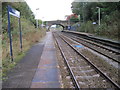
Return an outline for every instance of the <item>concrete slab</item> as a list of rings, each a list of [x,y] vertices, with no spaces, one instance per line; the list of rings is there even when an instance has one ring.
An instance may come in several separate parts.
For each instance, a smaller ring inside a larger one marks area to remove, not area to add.
[[[17,65],[17,66],[8,73],[8,79],[2,83],[2,88],[29,88],[31,84],[32,80],[34,76],[38,65],[40,60],[40,56],[41,57],[44,45],[44,43],[39,43],[35,45],[27,52],[27,53],[25,57],[23,57],[23,58]]]
[[[2,88],[34,88],[60,88],[59,77],[59,72],[57,64],[56,52],[53,39],[52,34],[51,32],[48,32],[45,38],[39,43],[35,45],[28,51],[26,55],[17,65],[14,69],[10,71],[8,75],[8,79],[2,83]]]
[[[32,81],[31,88],[60,88],[59,72],[57,64],[56,52],[53,39],[52,34],[53,33],[49,32],[47,33],[47,37],[45,41],[46,41],[43,51],[43,53],[42,53],[40,61],[35,75]]]
[[[37,88],[35,87],[39,88],[43,87],[43,88],[47,87],[48,88],[58,88],[59,84],[58,82],[44,82],[46,83],[42,82],[37,82],[33,83],[33,84],[32,88]]]
[[[42,67],[41,69],[37,69],[37,71],[33,80],[31,81],[34,82],[58,82],[59,80],[58,76],[55,74],[57,74],[57,70],[56,67],[49,67],[51,68],[47,67],[46,68],[44,67],[45,68]]]

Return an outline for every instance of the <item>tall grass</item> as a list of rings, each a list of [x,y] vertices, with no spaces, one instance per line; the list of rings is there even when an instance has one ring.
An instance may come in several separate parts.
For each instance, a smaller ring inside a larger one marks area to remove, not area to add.
[[[3,33],[2,38],[2,62],[3,68],[2,66],[3,74],[3,79],[4,81],[4,76],[6,76],[7,72],[13,68],[25,54],[28,49],[34,44],[40,41],[40,40],[45,34],[46,30],[42,29],[36,29],[34,25],[29,21],[23,18],[21,18],[22,34],[23,48],[21,53],[20,46],[19,34],[18,23],[18,19],[16,18],[11,17],[11,31],[12,37],[13,53],[14,60],[15,61],[11,62],[10,53],[9,40],[8,33],[6,32]]]

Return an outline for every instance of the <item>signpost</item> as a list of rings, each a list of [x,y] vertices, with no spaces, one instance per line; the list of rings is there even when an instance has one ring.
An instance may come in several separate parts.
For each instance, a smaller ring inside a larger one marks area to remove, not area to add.
[[[8,21],[8,32],[10,43],[10,55],[13,62],[13,57],[12,44],[12,40],[10,26],[10,15],[12,15],[18,18],[19,18],[19,24],[20,38],[20,47],[22,52],[22,34],[21,29],[20,16],[20,12],[14,9],[8,5],[7,7]]]

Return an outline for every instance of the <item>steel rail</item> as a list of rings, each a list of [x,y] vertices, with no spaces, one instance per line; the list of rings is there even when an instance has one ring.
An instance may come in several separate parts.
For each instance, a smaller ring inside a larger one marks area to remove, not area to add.
[[[102,71],[95,65],[87,58],[74,47],[67,41],[62,37],[59,35],[59,37],[65,41],[71,48],[81,56],[94,68],[96,68],[94,69],[108,80],[110,81],[108,82],[111,82],[116,88],[120,89],[120,86],[110,78],[105,74],[104,73],[103,71]]]
[[[113,53],[120,54],[120,51],[117,51],[111,48],[111,49],[105,46],[103,46],[99,44],[98,44],[95,42],[91,42],[86,39],[86,41],[84,38],[76,37],[75,35],[75,38],[79,39],[88,43],[89,43],[93,45],[95,45],[102,48],[113,52]],[[72,37],[74,37],[73,34]]]
[[[77,88],[81,88],[80,87],[77,80],[76,79],[76,78],[71,68],[65,55],[63,51],[62,50],[61,46],[59,44],[57,38],[56,40],[54,33],[53,35],[54,37],[58,47],[60,51],[63,58],[64,59],[69,71],[71,76],[72,76],[72,81],[74,82],[74,86]]]
[[[72,37],[70,38],[77,42],[82,44],[87,47],[103,55],[109,58],[110,59],[111,59],[120,64],[120,61],[119,61],[112,57],[100,52],[100,51],[97,50],[91,47],[90,47],[87,45],[74,38]],[[66,37],[68,37],[67,35]]]
[[[82,38],[86,38],[85,39],[93,41],[98,43],[98,42],[110,47],[117,49],[119,49],[120,51],[120,46],[119,48],[120,44],[119,42],[116,42],[104,39],[96,37],[90,36],[91,35],[82,34],[75,32],[68,32],[64,31],[64,32],[76,35],[79,37],[82,36]]]
[[[88,38],[92,38],[91,39],[99,42],[105,45],[115,48],[120,50],[120,46],[119,48],[120,44],[120,43],[107,40],[101,39],[96,37],[90,36],[88,36]]]

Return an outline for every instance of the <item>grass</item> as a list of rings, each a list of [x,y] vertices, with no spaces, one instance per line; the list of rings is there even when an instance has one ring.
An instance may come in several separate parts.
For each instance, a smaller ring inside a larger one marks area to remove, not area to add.
[[[32,45],[40,41],[45,34],[46,30],[44,29],[37,29],[34,27],[35,26],[30,23],[32,22],[25,20],[27,19],[21,18],[22,32],[22,36],[23,46],[22,51],[23,51],[22,53],[20,49],[20,45],[19,34],[18,25],[15,24],[10,26],[15,26],[11,29],[12,37],[13,53],[14,60],[15,61],[11,62],[9,48],[10,50],[9,43],[8,33],[3,33],[2,38],[2,79],[5,80],[7,79],[7,73],[16,66],[19,61],[25,56],[27,51],[31,48]],[[14,23],[17,23],[17,21],[15,17]]]
[[[1,46],[2,40],[2,35],[0,35],[0,82],[2,79],[2,44]]]
[[[7,78],[7,74],[11,69],[15,67],[20,60],[24,57],[27,51],[25,52],[20,53],[17,57],[16,55],[16,57],[12,63],[10,59],[3,60],[2,65],[3,66],[2,73],[3,80],[6,80]]]

